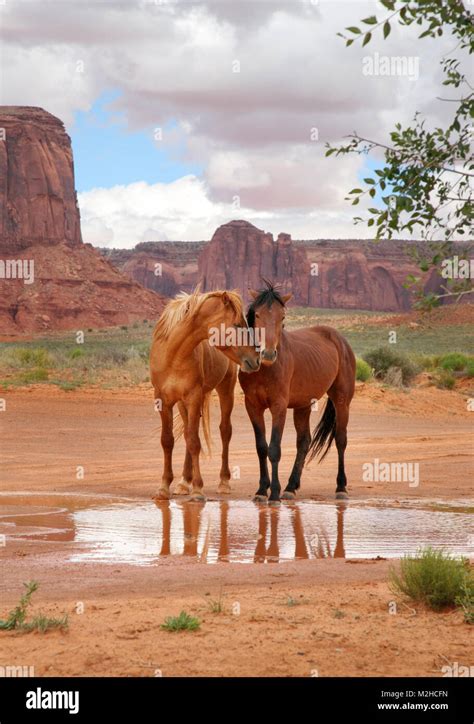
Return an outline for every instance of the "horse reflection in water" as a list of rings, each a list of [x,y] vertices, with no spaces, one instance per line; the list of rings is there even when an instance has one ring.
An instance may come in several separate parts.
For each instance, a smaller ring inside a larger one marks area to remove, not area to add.
[[[277,563],[281,560],[301,560],[313,558],[345,558],[344,537],[344,514],[347,503],[336,503],[336,539],[333,549],[327,529],[321,525],[308,536],[305,532],[300,507],[296,505],[286,505],[282,512],[280,508],[256,508],[258,522],[255,539],[250,536],[243,536],[237,529],[229,533],[229,515],[231,504],[225,501],[219,501],[219,524],[211,529],[211,519],[204,520],[203,516],[206,506],[191,501],[175,504],[172,509],[170,501],[154,501],[162,514],[162,536],[160,557],[176,554],[176,547],[182,548],[181,555],[193,558],[208,563],[211,541],[217,542],[216,560],[220,562],[248,559],[256,563]],[[290,509],[291,540],[286,536],[285,547],[290,542],[294,544],[294,553],[292,557],[285,555],[282,559],[280,551],[279,528],[283,511]],[[182,526],[173,526],[174,515],[182,513]],[[179,540],[177,534],[177,527],[179,531]]]

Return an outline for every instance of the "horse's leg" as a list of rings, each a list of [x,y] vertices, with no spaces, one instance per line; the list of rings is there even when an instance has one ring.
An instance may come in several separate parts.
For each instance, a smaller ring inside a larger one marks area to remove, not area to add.
[[[187,442],[186,445],[186,449],[181,480],[174,491],[174,495],[189,495],[191,492],[192,468],[192,459],[188,449]],[[188,423],[188,416],[186,407],[182,401],[177,404],[183,421],[185,442],[187,434],[186,431]]]
[[[310,427],[309,423],[311,411],[311,406],[303,408],[296,408],[293,413],[294,423],[297,435],[296,441],[297,447],[297,451],[295,461],[286,488],[282,495],[282,499],[294,499],[296,496],[296,491],[300,486],[301,475],[305,459],[310,445],[311,439]]]
[[[252,424],[254,430],[257,454],[259,459],[260,473],[259,487],[253,499],[257,501],[267,500],[268,492],[270,485],[270,481],[267,464],[268,448],[266,437],[265,429],[264,410],[258,406],[253,404],[246,396],[245,401],[246,409]]]
[[[187,448],[191,456],[192,462],[192,491],[191,495],[193,500],[205,500],[202,490],[203,486],[203,481],[200,470],[199,459],[201,448],[201,444],[199,434],[199,429],[202,406],[202,396],[200,392],[187,400],[188,421],[186,438]]]
[[[338,471],[337,476],[336,499],[342,499],[348,498],[347,491],[347,481],[344,461],[347,442],[347,428],[349,417],[349,409],[350,399],[348,395],[333,387],[327,392],[335,407],[336,416],[335,440],[338,456]]]
[[[231,475],[229,465],[229,446],[232,433],[231,416],[234,404],[234,389],[237,377],[237,371],[235,365],[230,362],[229,369],[221,383],[216,388],[219,399],[221,412],[220,431],[222,446],[222,458],[220,474],[220,482],[216,491],[221,494],[227,494],[231,492],[231,488],[229,483]]]
[[[280,494],[281,488],[278,475],[278,467],[281,456],[281,440],[286,418],[287,408],[285,403],[277,403],[270,408],[272,415],[272,430],[270,442],[268,449],[268,456],[271,463],[272,471],[269,502],[275,503],[280,501]]]
[[[174,445],[173,426],[173,410],[171,405],[164,406],[160,412],[162,425],[161,434],[161,443],[164,454],[164,466],[161,485],[156,496],[159,499],[170,499],[170,485],[173,480],[172,459],[172,453]]]

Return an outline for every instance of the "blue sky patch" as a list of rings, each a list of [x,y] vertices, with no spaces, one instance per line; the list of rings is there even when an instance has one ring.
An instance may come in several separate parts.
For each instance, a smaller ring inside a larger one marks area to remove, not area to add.
[[[142,181],[152,184],[159,182],[168,183],[188,174],[201,175],[203,170],[199,165],[184,162],[185,141],[173,147],[172,152],[164,146],[165,141],[154,141],[154,128],[142,131],[129,131],[125,113],[113,111],[108,106],[119,97],[121,91],[110,91],[101,95],[88,112],[76,111],[74,123],[69,131],[71,137],[75,163],[75,178],[77,191],[82,192],[99,187],[110,187]],[[171,123],[162,129],[165,138],[166,132],[177,128],[177,123]]]

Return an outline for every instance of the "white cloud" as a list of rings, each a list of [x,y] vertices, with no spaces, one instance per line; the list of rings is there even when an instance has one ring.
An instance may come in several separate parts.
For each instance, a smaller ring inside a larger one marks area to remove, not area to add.
[[[186,138],[186,159],[204,165],[204,179],[186,177],[172,184],[136,184],[80,194],[85,238],[122,245],[134,243],[151,229],[169,238],[207,238],[215,219],[229,220],[231,196],[241,195],[241,217],[288,220],[287,230],[315,236],[324,217],[328,234],[352,216],[344,196],[356,183],[361,160],[348,157],[324,159],[324,142],[336,142],[354,129],[367,137],[385,141],[395,122],[409,122],[416,110],[427,111],[433,124],[452,112],[452,104],[433,102],[439,92],[440,56],[454,45],[449,37],[417,41],[418,27],[400,29],[395,23],[388,41],[378,40],[362,49],[360,41],[347,48],[336,33],[374,12],[374,3],[367,0],[298,1],[174,0],[160,4],[144,0],[103,3],[90,1],[23,2],[17,1],[0,8],[2,15],[2,64],[9,72],[2,74],[2,102],[8,104],[39,105],[71,124],[76,110],[87,110],[101,93],[112,88],[122,90],[112,108],[124,111],[131,129],[149,130],[174,124],[175,131],[166,134],[162,143],[172,154]],[[363,58],[375,52],[420,57],[420,78],[365,76],[362,71]],[[320,143],[310,142],[310,130],[317,127]],[[240,62],[240,72],[233,73],[233,61]],[[354,233],[349,222],[345,235]],[[78,62],[83,62],[83,72],[78,72]]]
[[[283,230],[299,239],[342,237],[347,236],[349,227],[351,237],[367,237],[366,231],[361,227],[352,227],[352,213],[347,209],[343,212],[329,208],[308,208],[300,210],[263,209],[257,210],[243,205],[236,209],[231,202],[218,202],[211,199],[206,183],[190,174],[170,184],[150,184],[139,182],[124,186],[93,189],[78,195],[84,241],[95,245],[119,248],[130,248],[140,241],[163,240],[208,240],[217,227],[233,219],[245,219],[276,235]]]
[[[177,239],[208,238],[209,219],[224,218],[225,212],[224,204],[213,204],[207,196],[204,182],[194,176],[189,175],[167,184],[162,183],[152,184],[138,182],[124,186],[116,186],[112,188],[97,188],[77,195],[81,213],[83,240],[98,245],[95,234],[102,229],[113,229],[113,234],[106,242],[107,246],[129,247],[141,240],[145,240],[149,232],[158,230],[161,238]]]

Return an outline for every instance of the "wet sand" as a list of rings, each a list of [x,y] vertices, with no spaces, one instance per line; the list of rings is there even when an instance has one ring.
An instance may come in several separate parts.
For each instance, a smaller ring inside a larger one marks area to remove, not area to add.
[[[161,473],[158,419],[147,387],[130,390],[81,390],[69,393],[42,387],[6,392],[7,410],[1,416],[3,448],[2,491],[10,493],[0,501],[31,534],[9,539],[0,552],[2,561],[1,618],[18,601],[23,580],[39,580],[32,613],[40,609],[51,616],[67,610],[71,624],[67,633],[2,634],[3,663],[34,666],[36,675],[228,675],[288,676],[441,675],[441,667],[453,661],[468,665],[473,661],[472,632],[458,611],[436,614],[397,600],[387,582],[390,562],[376,547],[342,557],[334,495],[336,466],[335,451],[320,465],[314,463],[305,471],[298,500],[324,507],[329,540],[303,516],[303,528],[294,528],[286,503],[279,512],[255,510],[251,498],[257,487],[256,465],[252,431],[239,395],[233,419],[234,435],[230,451],[234,475],[231,498],[216,495],[219,465],[218,412],[214,403],[212,413],[215,445],[212,458],[202,460],[205,489],[214,515],[206,548],[206,526],[182,499],[170,504],[175,516],[166,544],[166,513],[160,512],[160,540],[144,527],[141,551],[153,546],[147,565],[116,556],[116,561],[74,556],[87,550],[94,533],[84,512],[97,505],[97,494],[134,506],[150,505]],[[386,510],[431,510],[435,516],[454,500],[464,516],[472,505],[472,418],[462,394],[426,388],[403,392],[359,385],[350,421],[347,466],[350,500],[343,518],[346,524],[354,511],[380,507],[382,528]],[[420,484],[363,482],[362,464],[374,460],[419,462]],[[159,628],[166,617],[184,610],[201,619],[200,631],[172,634]],[[56,511],[62,495],[70,493],[56,537],[34,535],[38,526],[51,527],[47,506]],[[294,457],[294,433],[289,415],[283,447],[281,482],[285,483]],[[232,562],[239,543],[238,510],[252,516],[244,540],[249,560]],[[286,555],[289,535],[293,553],[305,544],[310,557]],[[183,441],[176,445],[175,476],[179,480]],[[343,540],[347,555],[355,538],[346,527]],[[222,516],[227,500],[232,503],[226,524]],[[388,540],[397,522],[386,520]],[[212,602],[220,600],[222,612],[212,613]],[[77,540],[74,514],[80,523],[81,541]],[[227,544],[223,546],[222,525],[228,526]],[[38,502],[35,522],[28,514]],[[203,550],[214,559],[207,566]]]

